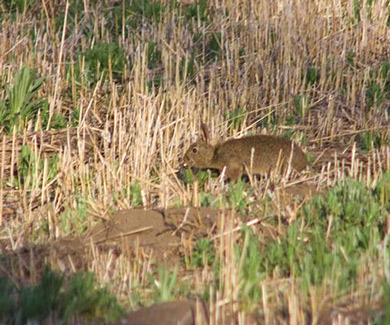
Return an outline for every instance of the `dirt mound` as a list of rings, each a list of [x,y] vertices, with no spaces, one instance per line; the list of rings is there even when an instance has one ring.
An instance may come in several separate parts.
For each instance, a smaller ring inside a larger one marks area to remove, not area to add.
[[[203,301],[199,300],[195,301],[191,300],[183,300],[179,301],[172,301],[154,305],[144,308],[132,313],[120,322],[120,324],[146,325],[155,324],[165,325],[176,324],[190,325],[197,324],[209,324],[209,314],[207,305]]]
[[[220,210],[205,208],[176,208],[162,210],[144,210],[140,209],[120,211],[108,221],[98,224],[85,236],[78,238],[65,238],[43,245],[28,245],[16,251],[11,251],[6,243],[0,244],[0,276],[6,276],[10,274],[20,274],[21,279],[33,277],[40,274],[45,265],[52,265],[64,271],[73,271],[88,269],[87,261],[93,260],[92,255],[96,249],[100,252],[110,252],[115,255],[124,254],[133,254],[135,248],[141,249],[148,254],[153,253],[154,259],[172,264],[177,262],[179,257],[181,234],[186,233],[194,239],[208,235],[214,228]]]

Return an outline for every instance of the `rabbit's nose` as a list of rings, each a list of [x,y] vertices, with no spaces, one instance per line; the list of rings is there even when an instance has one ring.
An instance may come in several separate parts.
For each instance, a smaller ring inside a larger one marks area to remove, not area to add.
[[[190,164],[189,163],[189,158],[185,156],[184,158],[183,156],[182,163],[181,165],[185,168],[188,168]]]

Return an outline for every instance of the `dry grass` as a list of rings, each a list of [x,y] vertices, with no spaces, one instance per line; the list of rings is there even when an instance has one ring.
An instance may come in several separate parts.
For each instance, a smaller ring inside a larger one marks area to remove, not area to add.
[[[256,234],[258,224],[274,227],[278,234],[276,240],[286,231],[286,224],[299,218],[299,210],[309,198],[284,200],[280,195],[297,184],[310,184],[321,193],[348,177],[364,182],[371,189],[390,167],[389,128],[390,74],[383,78],[380,73],[384,63],[389,64],[389,2],[385,0],[370,1],[242,1],[216,0],[207,2],[208,16],[202,21],[199,13],[190,19],[181,15],[189,8],[184,5],[174,8],[170,1],[160,1],[168,6],[160,17],[131,26],[130,10],[114,14],[115,8],[126,5],[120,1],[84,1],[75,12],[75,3],[42,0],[24,12],[9,13],[6,4],[0,4],[0,98],[7,98],[3,86],[12,83],[14,72],[24,65],[38,69],[38,74],[46,78],[38,95],[48,100],[50,121],[57,112],[68,121],[68,127],[58,131],[46,131],[40,115],[21,129],[1,133],[0,239],[8,249],[17,249],[28,243],[39,243],[85,232],[96,223],[110,218],[115,210],[135,207],[134,184],[140,187],[140,205],[145,208],[203,205],[205,194],[210,196],[212,206],[228,209],[213,240],[219,258],[224,267],[219,269],[220,286],[210,287],[215,275],[210,267],[190,270],[181,264],[181,279],[193,294],[208,292],[213,313],[212,324],[220,324],[225,312],[237,313],[238,324],[249,324],[251,312],[261,310],[261,322],[268,324],[282,323],[299,324],[319,322],[326,310],[332,310],[334,324],[346,324],[351,316],[345,310],[380,304],[380,295],[375,294],[383,277],[383,255],[359,266],[356,284],[341,292],[329,282],[304,290],[294,276],[266,275],[258,283],[262,296],[256,303],[242,301],[239,265],[234,260],[235,245],[242,244],[241,232],[234,230],[244,222],[261,221],[250,226]],[[248,207],[244,214],[234,212],[224,198],[228,195],[229,187],[215,177],[202,184],[186,185],[178,178],[177,173],[184,150],[198,136],[200,119],[207,122],[214,140],[251,133],[281,134],[293,138],[311,155],[314,164],[310,170],[294,177],[250,180],[251,190],[245,188],[245,197]],[[87,263],[102,283],[111,282],[111,289],[119,299],[134,308],[153,299],[146,276],[154,270],[153,257],[136,250],[134,260],[97,253]],[[124,50],[125,57],[119,73],[111,61],[104,75],[94,68],[92,78],[88,73],[88,59],[83,55],[99,42],[116,43]],[[36,170],[20,181],[20,164],[22,145],[29,145],[33,158],[29,168]],[[366,151],[361,144],[371,133],[381,144]],[[159,50],[160,59],[147,54],[152,41]],[[72,112],[80,110],[76,121],[72,127]],[[210,56],[210,40],[214,38],[214,53]],[[53,155],[57,160],[55,169],[50,162]]]

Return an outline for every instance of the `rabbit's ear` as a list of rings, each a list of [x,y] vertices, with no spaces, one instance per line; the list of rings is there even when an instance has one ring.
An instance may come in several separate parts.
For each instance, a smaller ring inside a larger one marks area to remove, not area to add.
[[[203,140],[207,143],[209,143],[210,137],[209,138],[209,133],[207,124],[202,122],[201,124],[201,128],[203,137]]]

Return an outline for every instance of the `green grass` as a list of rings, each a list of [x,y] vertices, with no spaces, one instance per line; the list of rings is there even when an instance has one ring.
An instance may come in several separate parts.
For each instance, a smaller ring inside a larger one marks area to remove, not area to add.
[[[107,321],[113,321],[117,320],[124,315],[124,309],[120,306],[115,298],[104,288],[100,288],[97,284],[92,273],[74,274],[66,281],[60,273],[46,269],[42,275],[40,282],[35,285],[18,287],[17,289],[8,279],[0,278],[0,300],[2,303],[0,306],[0,320],[5,323],[22,324],[30,322],[40,322],[53,321],[62,319],[69,321],[76,317],[82,317],[92,319],[103,319]]]
[[[15,128],[18,130],[19,126],[22,128],[26,127],[27,123],[35,118],[39,111],[48,106],[47,101],[43,98],[37,96],[38,91],[42,86],[45,78],[36,76],[36,71],[28,68],[29,67],[24,67],[14,74],[14,78],[13,84],[9,84],[5,85],[7,99],[0,99],[0,127],[5,131],[9,133]]]
[[[159,267],[157,270],[157,276],[153,275],[154,274],[149,274],[149,280],[150,286],[153,292],[153,301],[158,302],[162,302],[172,300],[176,297],[177,293],[176,293],[178,269],[176,267],[171,274],[169,269],[165,267]]]

